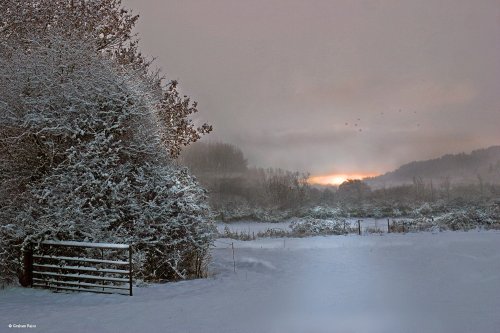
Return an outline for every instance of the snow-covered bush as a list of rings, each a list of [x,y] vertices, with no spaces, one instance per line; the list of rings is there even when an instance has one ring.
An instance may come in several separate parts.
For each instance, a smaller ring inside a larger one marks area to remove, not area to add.
[[[218,236],[223,238],[227,238],[245,241],[253,240],[257,239],[255,237],[255,233],[250,234],[250,231],[231,231],[229,227],[225,226],[223,233],[219,232]]]
[[[485,228],[495,227],[498,223],[498,218],[496,215],[486,208],[464,208],[459,210],[453,210],[447,213],[442,214],[435,218],[422,216],[406,219],[401,219],[393,222],[391,226],[391,232],[425,231],[438,230],[451,230],[455,231],[459,230],[464,231],[470,230],[476,228]]]
[[[233,200],[224,202],[224,207],[221,207],[213,213],[219,218],[219,220],[228,222],[233,221],[240,221],[244,220],[249,221],[274,222],[281,222],[288,219],[294,215],[293,211],[287,210],[282,210],[268,209],[261,207],[253,207],[243,200],[238,200],[238,198],[233,198]]]
[[[413,215],[416,216],[429,216],[432,214],[433,210],[430,204],[426,202],[425,203],[421,205],[421,206],[414,210]]]
[[[187,171],[174,166],[170,156],[175,156],[180,146],[196,139],[204,130],[197,131],[190,125],[189,114],[195,112],[188,98],[179,97],[175,81],[162,89],[158,80],[135,62],[118,61],[116,54],[103,53],[93,38],[78,38],[54,29],[45,34],[25,34],[19,42],[0,34],[0,204],[1,232],[0,251],[9,254],[0,256],[0,270],[4,281],[12,280],[19,271],[22,246],[48,239],[126,243],[133,244],[136,250],[135,261],[137,277],[145,279],[178,279],[201,275],[214,231],[204,191]]]
[[[323,235],[337,235],[346,234],[346,229],[345,220],[339,219],[331,220],[308,218],[304,219],[298,219],[292,222],[290,226],[292,230],[292,233],[298,236]]]
[[[335,207],[321,206],[315,206],[310,209],[306,212],[307,216],[308,216],[315,219],[333,219],[338,218],[342,216],[342,212],[339,208]]]
[[[8,224],[6,225],[0,225],[0,287],[16,281],[21,269],[21,258],[19,254],[21,254],[23,242],[25,238],[25,233],[22,227],[14,224]]]
[[[376,205],[373,205],[371,209],[370,215],[373,217],[378,219],[381,218],[388,216],[386,213],[390,211],[387,209],[383,209],[386,207],[380,207]]]
[[[264,231],[261,231],[257,233],[257,237],[262,238],[274,238],[293,237],[297,237],[297,235],[291,231],[279,228],[268,228]]]
[[[467,212],[463,211],[457,211],[459,212],[453,211],[455,212],[448,213],[438,217],[435,220],[439,226],[441,230],[469,230],[474,228],[477,226],[468,216]]]
[[[431,218],[421,217],[416,217],[418,218],[404,219],[394,220],[390,226],[391,232],[410,232],[427,231],[431,231],[437,229],[436,223]]]
[[[282,222],[287,220],[294,216],[294,212],[290,210],[274,210],[259,209],[255,210],[253,217],[254,216],[256,220],[264,222]]]
[[[496,220],[486,211],[479,209],[462,209],[464,210],[453,211],[440,216],[435,219],[435,223],[439,226],[441,230],[468,230],[480,227],[488,226],[496,223]]]

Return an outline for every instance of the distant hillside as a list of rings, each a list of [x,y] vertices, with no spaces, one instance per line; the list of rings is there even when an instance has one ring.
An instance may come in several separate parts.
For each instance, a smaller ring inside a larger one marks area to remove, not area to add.
[[[500,184],[500,146],[493,146],[486,149],[482,149],[473,151],[469,154],[462,153],[445,155],[439,158],[423,161],[417,161],[406,164],[395,170],[380,176],[365,180],[370,186],[375,187],[392,186],[412,183],[414,177],[420,177],[427,182],[431,180],[437,184],[448,178],[452,184],[463,184],[478,183],[480,180],[485,183],[493,183]]]

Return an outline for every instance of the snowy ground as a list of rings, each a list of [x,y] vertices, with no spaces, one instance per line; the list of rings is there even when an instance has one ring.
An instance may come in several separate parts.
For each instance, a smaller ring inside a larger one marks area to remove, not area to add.
[[[422,332],[427,333],[500,332],[500,232],[474,232],[424,233],[318,237],[298,239],[266,239],[248,242],[235,242],[236,275],[233,271],[232,252],[227,240],[219,240],[213,254],[212,277],[208,279],[165,284],[135,289],[135,296],[84,294],[55,294],[47,291],[18,288],[0,290],[0,332],[12,332],[20,329],[8,329],[8,324],[36,324],[29,332],[126,332],[230,333],[237,332],[259,333],[360,332],[401,333]]]

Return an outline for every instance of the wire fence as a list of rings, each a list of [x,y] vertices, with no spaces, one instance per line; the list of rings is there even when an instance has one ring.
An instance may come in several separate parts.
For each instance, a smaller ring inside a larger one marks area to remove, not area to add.
[[[236,274],[236,266],[235,254],[237,247],[235,243],[255,240],[260,239],[272,238],[283,242],[283,248],[286,248],[286,239],[290,237],[295,238],[295,237],[291,230],[287,231],[288,230],[279,229],[280,232],[271,234],[264,232],[265,236],[259,236],[263,232],[257,232],[257,237],[255,237],[256,234],[255,229],[251,232],[249,227],[248,234],[240,226],[239,230],[220,232],[220,238],[214,240],[213,248],[222,249],[230,249],[233,265],[233,270]],[[409,229],[404,220],[384,218],[385,219],[353,219],[344,222],[344,235],[350,234],[365,235],[376,234],[409,232]]]
[[[225,248],[231,248],[232,252],[233,270],[235,274],[236,272],[236,266],[235,255],[235,251],[234,242],[227,242],[221,241],[217,239],[215,240],[216,244],[217,242],[226,246]]]

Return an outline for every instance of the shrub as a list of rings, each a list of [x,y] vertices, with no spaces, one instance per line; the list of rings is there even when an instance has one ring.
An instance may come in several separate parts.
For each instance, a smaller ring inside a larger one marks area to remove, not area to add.
[[[326,220],[310,218],[304,219],[298,219],[292,222],[291,225],[292,232],[296,235],[300,236],[319,235],[338,235],[345,234],[347,226],[345,224],[345,220]]]
[[[1,277],[9,283],[20,271],[21,247],[47,239],[123,243],[133,244],[136,249],[136,277],[149,280],[166,279],[182,279],[202,275],[201,268],[206,261],[214,230],[204,191],[185,169],[176,167],[171,159],[182,144],[189,144],[200,132],[190,132],[188,115],[193,112],[189,99],[180,97],[173,82],[163,89],[154,78],[147,75],[144,68],[130,63],[119,63],[113,58],[99,52],[93,42],[53,31],[46,35],[30,36],[29,44],[7,43],[0,37],[0,91],[2,98],[0,125],[0,216],[2,220],[0,251],[8,254],[0,258]]]

